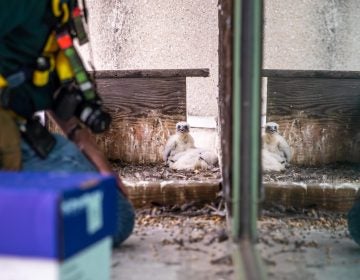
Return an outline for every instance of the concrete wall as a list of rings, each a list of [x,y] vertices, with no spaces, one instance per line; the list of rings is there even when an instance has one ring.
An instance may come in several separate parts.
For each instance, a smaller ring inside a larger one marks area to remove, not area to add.
[[[263,68],[268,69],[330,70],[347,70],[360,71],[360,1],[354,0],[264,0],[264,39]],[[263,89],[262,126],[264,126],[266,119],[266,101],[267,97],[266,86],[266,77],[263,80]]]
[[[93,60],[97,70],[172,68],[210,68],[210,78],[188,78],[188,114],[199,116],[217,116],[218,72],[218,0],[87,0],[90,16],[90,31],[92,42]],[[293,69],[356,70],[360,70],[360,0],[264,0],[264,68]],[[84,47],[81,52],[88,58],[89,51]]]
[[[265,10],[264,45],[264,68],[292,69],[351,70],[360,70],[360,1],[354,0],[264,0]]]
[[[217,0],[87,0],[90,17],[89,24],[93,57],[95,68],[99,70],[138,69],[157,69],[166,68],[170,69],[189,68],[210,68],[210,78],[188,78],[188,114],[200,116],[217,116],[218,74],[218,15]],[[90,51],[86,48],[82,48],[83,53],[88,59]]]

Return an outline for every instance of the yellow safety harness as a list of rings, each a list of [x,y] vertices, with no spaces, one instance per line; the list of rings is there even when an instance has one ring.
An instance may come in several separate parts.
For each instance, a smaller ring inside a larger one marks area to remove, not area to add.
[[[65,34],[65,36],[59,35],[58,31],[63,26],[69,24],[70,20],[76,31],[76,37],[81,45],[88,41],[86,33],[82,24],[83,12],[77,4],[77,1],[65,0],[52,0],[51,4],[52,12],[58,22],[56,29],[51,32],[46,42],[41,55],[38,58],[36,62],[37,67],[33,69],[31,80],[34,85],[40,87],[45,86],[49,81],[49,76],[51,72],[56,71],[60,81],[64,81],[76,78],[74,72],[74,66],[80,67],[73,64],[70,57],[66,53],[68,48],[73,46],[73,38],[74,34]],[[17,86],[24,82],[25,82],[25,77],[17,72],[5,78],[0,72],[0,88],[4,88],[10,86]],[[72,2],[72,8],[70,11],[69,3]],[[64,40],[66,45],[64,48]]]
[[[56,71],[60,81],[64,82],[75,79],[79,82],[85,77],[80,77],[85,68],[78,66],[79,62],[76,57],[77,53],[74,54],[73,41],[72,36],[68,33],[62,34],[59,30],[71,20],[74,27],[79,29],[78,36],[80,44],[87,41],[86,33],[82,27],[82,12],[77,4],[77,1],[67,0],[52,0],[51,5],[52,12],[57,20],[56,30],[51,31],[41,54],[36,61],[36,67],[30,71],[31,76],[26,76],[26,73],[20,71],[9,75],[5,77],[0,72],[0,98],[2,93],[8,87],[16,87],[27,81],[31,81],[34,86],[42,87],[48,84],[52,72]],[[4,104],[0,103],[0,121],[1,125],[0,138],[0,169],[13,170],[20,170],[21,160],[20,141],[19,124],[23,125],[27,120],[16,114]]]

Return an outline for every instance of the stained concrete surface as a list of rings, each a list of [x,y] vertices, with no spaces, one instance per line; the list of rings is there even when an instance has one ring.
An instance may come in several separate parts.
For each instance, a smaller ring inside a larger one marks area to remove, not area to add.
[[[164,212],[163,207],[156,207],[145,210],[139,210],[134,234],[118,249],[114,250],[113,257],[112,279],[176,279],[235,279],[234,268],[231,259],[233,244],[228,238],[227,226],[224,216],[215,214],[206,215],[206,207],[199,209],[189,205],[182,210],[183,206],[175,208],[171,207]],[[273,203],[271,207],[262,209],[258,221],[258,238],[255,246],[262,258],[269,280],[336,280],[340,279],[349,280],[360,279],[360,247],[351,239],[348,230],[346,213],[326,211],[318,208],[302,208],[286,207]]]
[[[256,245],[266,265],[269,280],[306,280],[354,280],[360,278],[360,247],[350,237],[347,228],[346,216],[339,214],[332,214],[320,213],[314,210],[311,210],[306,213],[298,215],[282,214],[276,217],[266,216],[261,218],[258,225],[259,231],[259,243]]]
[[[126,279],[133,280],[143,279],[172,280],[207,279],[226,280],[235,279],[234,268],[231,259],[232,246],[224,230],[226,227],[224,219],[216,216],[187,217],[183,216],[159,216],[151,214],[138,216],[135,232],[121,247],[113,251],[112,266],[112,280]],[[301,214],[275,213],[267,212],[258,220],[258,241],[256,247],[262,258],[269,280],[354,280],[360,278],[360,248],[350,237],[347,228],[346,217],[342,214],[322,212],[311,210],[304,210]]]
[[[112,262],[112,280],[118,280],[122,279],[131,280],[188,280],[192,279],[201,280],[209,279],[220,280],[229,280],[234,279],[234,271],[231,260],[231,248],[227,235],[224,231],[225,227],[225,222],[224,218],[215,216],[208,217],[204,216],[198,217],[173,216],[167,217],[163,217],[150,214],[146,215],[138,216],[135,230],[133,235],[118,249],[114,250]]]

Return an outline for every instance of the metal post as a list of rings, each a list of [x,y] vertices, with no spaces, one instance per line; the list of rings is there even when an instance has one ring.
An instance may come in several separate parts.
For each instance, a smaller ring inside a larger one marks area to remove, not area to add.
[[[234,226],[235,238],[241,239],[244,236],[254,240],[256,233],[257,207],[258,201],[258,191],[261,183],[260,150],[261,143],[260,139],[261,107],[261,73],[262,51],[262,0],[235,0],[234,11],[234,49],[233,72],[234,76],[233,83],[233,178],[232,182],[234,194],[234,203],[233,207],[234,215]]]
[[[260,151],[261,147],[261,79],[262,53],[262,0],[234,0],[233,67],[233,142],[232,150],[233,154],[232,186],[233,190],[233,235],[238,244],[239,249],[235,255],[234,262],[239,276],[243,279],[265,279],[263,267],[255,248],[258,206],[258,195],[261,183]]]

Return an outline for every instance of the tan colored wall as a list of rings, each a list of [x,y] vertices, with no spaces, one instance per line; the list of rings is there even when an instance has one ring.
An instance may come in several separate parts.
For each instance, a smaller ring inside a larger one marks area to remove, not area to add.
[[[264,0],[265,10],[264,57],[264,68],[290,69],[353,70],[360,70],[360,1],[354,0]]]
[[[360,1],[356,0],[281,0],[264,0],[264,51],[263,68],[272,69],[329,70],[349,70],[360,71]],[[263,100],[266,100],[266,90],[263,90]],[[263,114],[265,115],[266,107],[263,105]],[[263,117],[262,123],[264,126],[265,120]],[[266,83],[266,79],[262,81]]]
[[[92,42],[93,57],[96,69],[101,70],[136,69],[155,69],[166,68],[170,69],[187,68],[210,68],[210,78],[188,78],[188,113],[192,115],[217,116],[218,72],[218,60],[217,56],[218,40],[218,17],[217,0],[87,0],[90,17],[90,31]],[[88,57],[88,51],[84,48],[83,53]]]

